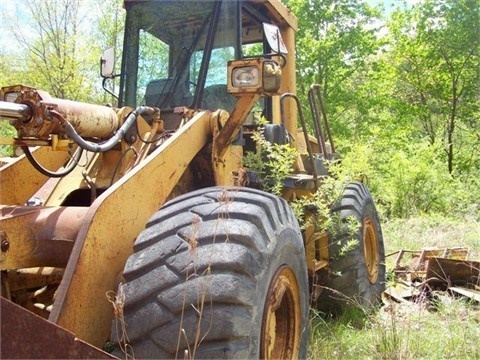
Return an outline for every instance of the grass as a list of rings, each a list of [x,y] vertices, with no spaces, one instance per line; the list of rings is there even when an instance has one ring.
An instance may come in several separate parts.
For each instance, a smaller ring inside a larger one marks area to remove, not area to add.
[[[374,314],[367,314],[359,310],[348,313],[335,320],[326,320],[316,315],[312,316],[308,359],[416,359],[480,359],[478,340],[480,336],[480,308],[476,305],[461,299],[453,298],[447,295],[438,295],[437,304],[432,308],[427,308],[421,304],[406,303],[385,305],[381,310]]]
[[[445,292],[436,292],[430,301],[397,303],[386,299],[378,311],[370,313],[360,309],[353,309],[337,318],[324,318],[312,310],[308,359],[414,359],[480,359],[480,305],[461,297],[454,297]],[[384,237],[387,254],[402,249],[416,250],[425,247],[445,247],[468,246],[471,251],[469,259],[480,262],[480,224],[473,216],[469,219],[461,220],[430,217],[395,220],[383,224]]]
[[[423,247],[459,247],[464,246],[470,248],[470,260],[480,260],[480,222],[478,217],[472,215],[462,219],[448,218],[437,216],[419,217],[408,219],[396,219],[382,224],[386,250],[386,254],[402,249],[417,250]]]

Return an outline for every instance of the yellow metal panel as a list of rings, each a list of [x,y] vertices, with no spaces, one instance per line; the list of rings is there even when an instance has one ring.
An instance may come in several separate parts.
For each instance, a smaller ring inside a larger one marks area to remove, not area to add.
[[[99,197],[90,207],[75,243],[64,277],[58,291],[50,320],[73,332],[80,338],[100,348],[108,337],[113,313],[112,305],[107,301],[107,295],[117,287],[117,278],[121,273],[127,258],[131,253],[134,240],[143,229],[149,217],[163,204],[191,161],[207,142],[211,133],[209,124],[211,117],[211,112],[203,112],[198,114],[146,159]]]
[[[273,14],[277,22],[281,24],[287,24],[295,30],[297,30],[298,26],[298,19],[281,1],[277,0],[260,0],[260,1],[266,2],[267,7],[269,8],[269,12]],[[255,0],[258,2],[259,0]]]
[[[305,245],[307,264],[308,269],[313,273],[329,265],[328,239],[328,236],[326,232],[318,233],[320,232],[315,232],[314,226],[311,225],[306,228],[305,233]],[[313,214],[308,216],[314,216]]]
[[[40,187],[48,180],[47,176],[43,175],[33,168],[26,157],[22,156],[8,164],[0,168],[0,204],[9,205],[24,205],[29,198],[33,196]],[[52,171],[55,171],[65,164],[69,157],[68,152],[58,151],[53,151],[47,147],[40,147],[31,152],[32,154],[39,163],[44,167]]]
[[[282,70],[282,78],[281,93],[291,93],[296,94],[296,76],[295,53],[295,31],[291,28],[281,29],[282,36],[289,52],[286,56],[287,60],[285,67]],[[285,127],[290,134],[297,134],[297,111],[298,111],[294,102],[290,100],[286,102],[285,110],[285,114],[284,114],[286,121]],[[274,114],[279,106],[279,101],[274,101],[273,105],[274,107]],[[294,137],[292,142],[292,146],[296,147],[296,138]],[[278,113],[280,113],[279,108]]]
[[[85,171],[85,167],[81,166],[76,166],[71,173],[64,177],[60,179],[54,186],[48,194],[48,199],[44,199],[47,206],[57,206],[61,205],[68,195],[73,191],[82,187],[82,186],[87,187],[86,183],[81,173]],[[94,163],[97,161],[100,154],[94,154],[90,152],[84,151],[80,160],[79,159],[79,164],[85,165],[89,160]]]

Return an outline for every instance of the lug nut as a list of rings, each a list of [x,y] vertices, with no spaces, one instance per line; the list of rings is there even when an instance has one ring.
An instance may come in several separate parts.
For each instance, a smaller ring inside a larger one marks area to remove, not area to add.
[[[9,250],[10,245],[7,235],[5,231],[0,231],[0,248],[2,252],[5,252]]]
[[[1,251],[4,252],[8,251],[10,246],[9,241],[5,239],[1,241]]]

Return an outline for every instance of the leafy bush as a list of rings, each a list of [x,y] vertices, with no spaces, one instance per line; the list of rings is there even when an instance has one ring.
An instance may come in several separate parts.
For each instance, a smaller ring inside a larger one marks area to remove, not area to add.
[[[470,172],[454,176],[448,173],[441,146],[432,145],[425,141],[400,141],[393,147],[388,138],[379,137],[373,140],[344,146],[347,151],[342,157],[342,171],[358,178],[366,179],[379,209],[384,218],[407,218],[411,216],[436,213],[450,216],[453,212],[460,217],[466,215],[479,214],[478,203],[480,196],[480,180]]]
[[[270,191],[280,196],[283,189],[283,183],[285,179],[292,171],[292,166],[298,151],[289,144],[280,144],[272,143],[265,139],[263,126],[266,122],[265,119],[258,121],[260,128],[252,134],[252,138],[257,146],[257,152],[247,152],[244,157],[245,166],[255,173],[258,177],[260,184],[265,190]]]
[[[0,138],[11,138],[15,136],[16,134],[16,130],[6,121],[0,121]],[[13,155],[13,147],[9,145],[0,145],[0,157],[11,156]]]

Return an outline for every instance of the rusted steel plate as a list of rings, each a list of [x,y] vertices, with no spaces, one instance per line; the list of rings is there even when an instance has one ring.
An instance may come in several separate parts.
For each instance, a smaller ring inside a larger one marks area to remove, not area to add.
[[[5,206],[0,206],[0,227],[2,231],[2,250],[0,254],[0,269],[13,269],[44,266],[65,267],[68,261],[76,237],[88,208],[79,207]]]
[[[2,359],[115,359],[117,358],[76,338],[74,334],[26,310],[2,297],[1,300],[1,335],[0,339],[1,347],[1,353],[0,354]]]
[[[56,98],[49,100],[49,106],[52,102],[56,109],[75,129],[80,136],[87,137],[107,138],[113,135],[120,125],[116,113],[112,108],[105,106],[90,104]]]
[[[480,262],[461,260],[438,258],[433,258],[428,260],[428,263],[426,267],[426,281],[430,287],[462,286],[472,286],[479,283],[480,279]]]

